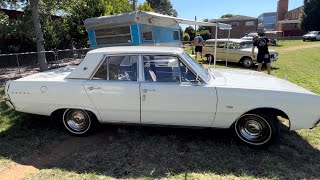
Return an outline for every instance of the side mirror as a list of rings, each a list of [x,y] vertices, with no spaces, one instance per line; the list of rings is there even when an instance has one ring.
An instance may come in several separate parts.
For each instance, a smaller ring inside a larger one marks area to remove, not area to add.
[[[198,74],[197,73],[196,80],[197,85],[200,85],[198,86],[202,85],[201,80]]]

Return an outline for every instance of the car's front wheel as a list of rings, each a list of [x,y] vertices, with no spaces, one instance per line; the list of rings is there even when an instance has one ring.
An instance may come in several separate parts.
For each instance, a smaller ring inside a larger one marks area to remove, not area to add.
[[[242,62],[243,66],[246,68],[251,68],[254,64],[252,59],[248,57],[247,57],[243,59]]]
[[[213,55],[207,55],[207,62],[209,63],[213,63],[214,59]]]
[[[242,116],[235,122],[234,127],[235,133],[238,138],[243,142],[249,145],[257,147],[263,147],[268,146],[274,142],[278,136],[279,134],[279,122],[277,119],[277,117],[273,117],[262,114],[261,115],[255,114],[246,114]]]
[[[88,112],[84,110],[78,109],[68,109],[64,112],[63,117],[63,122],[64,126],[68,132],[72,135],[79,136],[84,136],[88,134],[92,130],[93,122],[93,116]]]

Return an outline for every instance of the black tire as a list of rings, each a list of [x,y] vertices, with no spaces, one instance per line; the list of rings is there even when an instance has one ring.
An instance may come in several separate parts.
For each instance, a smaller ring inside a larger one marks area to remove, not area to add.
[[[250,68],[254,66],[253,60],[249,57],[246,57],[242,59],[242,63],[245,68]]]
[[[267,147],[269,146],[278,139],[279,133],[280,132],[279,127],[279,121],[278,121],[276,116],[270,116],[263,114],[257,115],[259,114],[245,114],[239,118],[235,123],[233,127],[235,132],[235,134],[240,141],[250,146],[257,147]]]
[[[207,63],[212,63],[214,60],[214,56],[212,55],[208,55],[206,56],[207,58]]]
[[[86,136],[90,134],[94,126],[95,121],[94,120],[95,116],[91,113],[87,111],[80,109],[68,109],[64,111],[62,118],[63,124],[68,133],[74,136]]]

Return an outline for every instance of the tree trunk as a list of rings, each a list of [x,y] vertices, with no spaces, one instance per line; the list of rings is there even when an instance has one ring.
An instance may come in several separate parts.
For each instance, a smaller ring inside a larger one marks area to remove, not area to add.
[[[39,52],[38,57],[38,61],[40,69],[40,71],[44,71],[48,70],[48,66],[45,55],[44,40],[40,22],[39,7],[38,8],[39,0],[29,0],[30,4],[32,13],[32,17],[35,31],[37,48],[37,52]]]

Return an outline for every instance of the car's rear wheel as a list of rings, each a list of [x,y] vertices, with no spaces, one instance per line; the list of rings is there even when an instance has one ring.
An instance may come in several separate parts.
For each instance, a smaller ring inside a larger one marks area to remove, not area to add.
[[[207,55],[207,62],[209,63],[213,63],[214,59],[213,55]]]
[[[84,110],[78,109],[68,109],[64,112],[63,117],[63,123],[66,129],[71,135],[80,136],[88,135],[92,129],[93,123],[93,118],[92,114],[90,117],[90,113]]]
[[[268,146],[274,142],[278,136],[279,134],[279,123],[277,119],[277,117],[273,117],[262,114],[261,115],[253,114],[246,114],[242,116],[235,122],[234,127],[235,133],[238,138],[243,142],[249,145],[257,147],[263,147]]]

